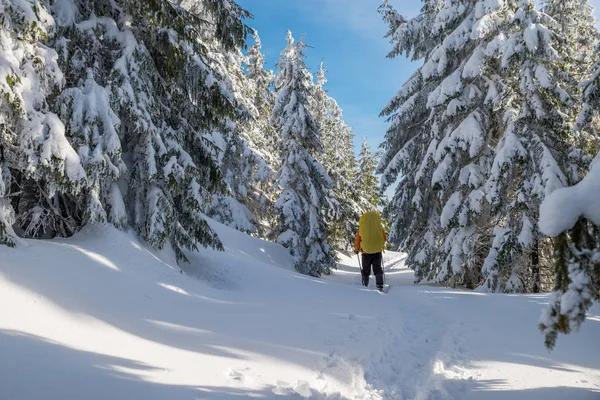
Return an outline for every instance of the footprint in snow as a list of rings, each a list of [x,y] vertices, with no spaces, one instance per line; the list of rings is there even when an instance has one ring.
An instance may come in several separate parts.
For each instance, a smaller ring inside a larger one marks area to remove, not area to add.
[[[242,370],[234,369],[230,368],[228,371],[227,376],[233,380],[243,383],[248,383],[249,379],[246,373],[249,369],[250,368],[246,368]]]
[[[272,390],[272,391],[275,395],[282,396],[286,396],[294,393],[293,392],[291,385],[287,382],[278,380]]]
[[[298,380],[294,386],[289,383],[284,381],[277,381],[275,385],[272,390],[273,394],[280,396],[300,395],[303,398],[309,398],[313,395],[313,391],[312,391],[308,382]]]

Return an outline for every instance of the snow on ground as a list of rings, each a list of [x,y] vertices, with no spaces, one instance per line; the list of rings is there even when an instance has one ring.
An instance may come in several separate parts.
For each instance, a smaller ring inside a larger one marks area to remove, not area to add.
[[[392,286],[387,295],[361,287],[356,259],[343,257],[339,272],[320,280],[295,274],[286,250],[275,244],[256,240],[214,223],[226,247],[226,253],[204,250],[193,256],[182,274],[169,253],[156,254],[131,235],[106,227],[91,227],[70,240],[27,241],[29,247],[12,249],[0,246],[0,399],[239,399],[243,398],[320,399],[600,399],[600,308],[596,307],[579,334],[560,338],[556,351],[548,354],[535,324],[548,295],[510,296],[457,291],[438,287],[412,285],[412,273],[404,267],[402,254],[386,253],[387,280]]]

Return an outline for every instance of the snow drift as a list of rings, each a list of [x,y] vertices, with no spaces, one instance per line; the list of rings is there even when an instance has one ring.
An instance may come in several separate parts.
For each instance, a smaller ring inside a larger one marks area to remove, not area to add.
[[[600,394],[600,343],[600,311],[596,307],[578,335],[565,337],[555,352],[548,354],[536,326],[537,316],[549,297],[492,295],[412,285],[412,272],[405,268],[401,254],[387,253],[385,257],[387,280],[393,286],[387,296],[361,287],[356,259],[343,257],[339,268],[332,276],[318,280],[295,273],[288,252],[279,245],[258,240],[211,222],[225,244],[225,252],[207,251],[189,255],[191,263],[180,270],[170,252],[156,253],[131,234],[108,227],[90,227],[69,240],[26,241],[28,247],[0,248],[0,399],[236,399],[241,398],[310,399],[597,399]]]

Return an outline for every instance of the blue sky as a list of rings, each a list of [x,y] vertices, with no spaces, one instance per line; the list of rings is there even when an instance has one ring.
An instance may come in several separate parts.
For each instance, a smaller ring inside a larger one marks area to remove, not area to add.
[[[344,111],[344,120],[354,128],[356,146],[360,144],[362,136],[366,136],[370,145],[375,148],[382,142],[387,126],[384,119],[378,117],[379,113],[415,69],[416,65],[401,57],[391,60],[386,58],[391,44],[383,37],[387,29],[377,11],[381,0],[236,0],[239,4],[254,15],[254,19],[246,22],[252,27],[257,29],[263,43],[263,50],[267,55],[268,68],[273,69],[280,52],[286,46],[286,32],[289,28],[297,39],[306,34],[305,43],[312,47],[307,50],[306,64],[314,73],[322,59],[328,72],[328,91],[336,99]],[[416,0],[389,0],[405,16],[416,16],[422,3]],[[600,0],[591,0],[592,4],[599,10]]]
[[[290,28],[296,40],[306,33],[305,42],[308,46],[306,64],[315,73],[322,59],[327,70],[329,94],[336,99],[344,111],[344,120],[355,129],[355,144],[359,147],[362,136],[367,136],[370,145],[375,148],[382,142],[387,126],[384,119],[378,117],[379,113],[416,67],[404,59],[389,60],[385,57],[390,48],[388,40],[383,37],[387,30],[377,10],[381,0],[236,0],[239,4],[254,15],[254,19],[248,21],[248,25],[258,30],[263,44],[263,51],[267,54],[268,68],[273,69],[279,54],[286,44],[286,31]],[[408,15],[416,15],[420,8],[420,2],[412,0],[392,0],[391,3]]]

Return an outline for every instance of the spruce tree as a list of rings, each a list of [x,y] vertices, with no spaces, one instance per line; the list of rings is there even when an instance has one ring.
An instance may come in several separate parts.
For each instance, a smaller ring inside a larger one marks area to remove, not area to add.
[[[253,104],[251,82],[243,69],[247,59],[238,48],[233,51],[224,51],[218,42],[212,40],[210,44],[213,55],[213,62],[223,74],[229,92],[238,104],[237,118],[226,117],[223,124],[213,130],[211,140],[217,146],[213,155],[219,166],[227,187],[226,193],[215,196],[208,212],[211,217],[227,225],[244,232],[252,234],[257,232],[257,221],[260,217],[251,211],[260,212],[261,206],[254,206],[254,197],[255,175],[259,169],[265,170],[266,163],[253,141],[252,128],[257,112]]]
[[[600,154],[597,155],[590,172],[583,181],[574,187],[556,191],[543,203],[540,214],[540,228],[547,235],[556,237],[555,282],[555,292],[540,319],[540,329],[545,335],[545,340],[547,348],[554,348],[559,334],[568,334],[578,330],[585,320],[587,312],[595,300],[600,302],[600,219],[597,212],[598,208],[597,200],[600,196],[597,183],[600,178]],[[582,97],[583,107],[575,126],[578,131],[589,130],[599,114],[600,106],[600,50],[594,53],[595,62],[588,77],[582,83],[583,93]]]
[[[86,176],[80,157],[67,138],[64,124],[52,108],[57,94],[64,87],[64,76],[57,63],[57,52],[47,46],[55,23],[47,3],[1,0],[0,5],[0,107],[0,167],[2,171],[0,197],[0,242],[15,245],[15,234],[11,225],[15,222],[21,235],[32,237],[51,237],[55,235],[70,235],[77,231],[83,217],[82,207],[77,207],[74,199],[85,189]]]
[[[274,77],[273,72],[265,69],[265,56],[262,52],[262,43],[257,31],[254,31],[253,36],[255,44],[248,49],[247,58],[247,64],[248,78],[250,81],[250,97],[253,103],[255,111],[254,119],[252,125],[252,138],[255,148],[260,151],[261,155],[267,162],[268,170],[264,171],[264,175],[270,175],[271,170],[277,170],[279,161],[280,139],[271,121],[271,116],[274,103],[274,94],[272,88]]]
[[[255,215],[259,216],[259,236],[266,238],[272,238],[272,232],[271,227],[276,224],[276,214],[274,206],[276,199],[277,192],[273,190],[274,183],[280,160],[280,139],[271,120],[272,111],[274,103],[274,94],[272,89],[274,77],[273,72],[265,69],[265,61],[260,38],[257,31],[253,32],[254,45],[249,48],[247,55],[247,69],[250,82],[250,97],[254,106],[254,115],[250,128],[250,135],[254,149],[265,162],[259,165],[255,175],[255,182],[252,195],[256,209]]]
[[[561,227],[566,232],[554,231],[550,225],[557,222],[551,221],[543,223],[542,227],[548,227],[543,231],[553,236],[557,235],[556,242],[556,271],[555,292],[550,299],[550,303],[544,310],[540,318],[539,327],[545,337],[545,344],[550,349],[554,349],[559,333],[568,334],[579,330],[594,302],[600,302],[600,217],[590,221],[584,213],[575,217],[580,218],[574,225]],[[557,191],[558,197],[549,196],[547,207],[559,207],[563,209],[571,207],[574,200],[584,202],[600,195],[599,190],[571,191],[569,187],[564,193]],[[600,169],[595,168],[582,183],[581,187],[593,187],[592,180],[598,180]],[[542,218],[551,218],[555,210],[546,210],[542,209]]]
[[[103,223],[108,220],[118,227],[123,229],[127,224],[127,216],[123,206],[123,199],[117,183],[126,167],[121,158],[122,149],[118,133],[121,123],[111,107],[109,91],[96,82],[93,69],[89,68],[86,72],[81,71],[82,75],[87,72],[87,76],[81,86],[65,89],[59,97],[61,119],[68,122],[66,132],[77,149],[87,175],[87,199],[81,199],[85,206],[85,219],[90,222]],[[104,206],[110,207],[109,218]]]
[[[277,65],[279,69],[275,81],[275,104],[273,110],[273,120],[282,140],[281,166],[277,175],[277,185],[282,189],[275,206],[279,215],[277,230],[279,234],[277,241],[291,251],[295,267],[301,273],[316,276],[329,272],[335,265],[335,257],[332,249],[327,240],[327,229],[323,211],[330,208],[329,194],[332,183],[324,168],[312,155],[323,151],[320,128],[310,111],[310,100],[313,78],[304,64],[304,51],[306,47],[302,40],[295,42],[290,31],[287,35],[288,45],[282,53]]]
[[[589,4],[589,0],[545,0],[542,11],[553,19],[550,23],[556,30],[555,46],[562,59],[560,69],[566,71],[568,79],[572,80],[570,85],[574,86],[587,80],[596,58],[595,53],[597,44],[600,39],[600,32],[597,25],[593,7]],[[569,136],[569,141],[575,145],[584,149],[593,156],[597,147],[596,136],[593,130],[598,130],[598,121],[587,124],[586,129],[575,129]],[[577,106],[562,111],[569,112],[570,119],[576,120],[582,106],[579,101]],[[582,97],[581,86],[573,90],[573,96]]]
[[[429,121],[430,113],[426,107],[429,94],[435,89],[435,85],[426,83],[423,78],[419,68],[408,80],[381,113],[390,123],[382,148],[383,154],[377,171],[382,175],[381,182],[382,191],[395,184],[401,174],[403,178],[398,184],[393,195],[383,214],[391,223],[389,235],[390,242],[397,244],[397,249],[408,253],[407,264],[414,266],[417,279],[423,279],[428,273],[429,269],[436,261],[436,233],[439,228],[439,202],[430,190],[424,170],[431,171],[430,154],[436,148],[432,144],[431,125]],[[419,15],[411,19],[405,19],[386,2],[379,8],[383,18],[390,28],[387,35],[393,47],[387,57],[392,58],[405,54],[414,61],[423,62],[430,58],[430,54],[440,40],[432,35],[429,29],[433,23],[439,6],[438,1],[426,1]]]
[[[559,33],[551,18],[537,10],[533,2],[524,0],[502,2],[453,1],[442,3],[426,3],[421,15],[411,20],[400,17],[387,5],[383,10],[395,46],[391,56],[405,52],[424,59],[424,64],[386,108],[383,114],[391,116],[392,125],[387,135],[380,171],[384,176],[384,188],[391,184],[402,171],[403,178],[386,212],[392,221],[392,240],[402,237],[401,247],[409,253],[409,263],[415,266],[417,279],[445,281],[451,278],[470,287],[478,286],[484,274],[486,289],[494,291],[539,291],[539,233],[537,227],[537,210],[544,197],[556,189],[578,181],[589,160],[579,143],[569,134],[570,110],[577,106],[575,81],[561,63],[569,54],[561,54]]]
[[[195,14],[192,5],[177,5],[167,2],[133,2],[121,3],[121,9],[109,7],[101,2],[94,3],[89,10],[81,10],[84,15],[104,15],[108,9],[110,19],[90,19],[83,27],[93,41],[96,29],[103,33],[109,47],[114,40],[121,42],[122,52],[111,73],[116,112],[122,124],[121,134],[124,139],[124,152],[128,153],[131,161],[129,166],[130,186],[127,202],[131,210],[132,224],[141,236],[158,249],[170,242],[179,259],[185,259],[183,249],[195,250],[197,244],[219,246],[218,239],[201,215],[213,191],[218,190],[220,177],[208,151],[210,144],[202,133],[221,126],[224,116],[234,115],[237,106],[223,81],[224,77],[214,66],[213,60],[203,56],[209,44],[198,41],[206,27],[206,20],[224,21],[229,25],[231,21],[215,3],[207,4]],[[237,25],[230,29],[237,34],[232,36],[241,45],[243,41]],[[171,27],[177,35],[176,40],[168,33]],[[228,36],[223,42],[233,46]],[[143,38],[143,45],[138,38]]]
[[[264,237],[268,230],[265,221],[272,220],[274,199],[270,189],[274,182],[277,151],[274,128],[270,120],[273,101],[273,95],[271,89],[272,73],[264,70],[264,57],[261,51],[261,43],[258,34],[254,32],[255,45],[250,48],[246,57],[239,49],[233,52],[213,51],[227,77],[231,92],[238,101],[246,115],[244,120],[231,121],[219,132],[212,133],[219,148],[217,157],[228,187],[228,194],[217,196],[211,207],[209,215],[232,227],[250,233],[255,233]]]
[[[177,3],[166,1],[110,1],[80,2],[65,0],[51,4],[3,0],[1,32],[6,49],[14,48],[22,59],[12,58],[19,66],[11,66],[1,60],[2,71],[11,71],[9,80],[3,75],[0,131],[2,143],[2,221],[15,221],[22,234],[35,237],[70,236],[88,222],[110,222],[121,228],[131,226],[152,245],[161,248],[169,242],[180,260],[185,259],[184,250],[195,250],[198,244],[220,247],[218,239],[208,226],[202,214],[215,193],[224,190],[223,180],[212,154],[215,147],[209,134],[222,128],[225,121],[237,121],[243,118],[243,108],[233,94],[226,75],[209,49],[216,41],[223,53],[232,52],[244,46],[247,29],[242,19],[250,15],[230,0],[188,0]],[[16,213],[6,207],[9,196]],[[21,84],[25,78],[34,83],[26,86]],[[30,94],[24,92],[24,87],[32,88]]]
[[[392,220],[392,241],[402,238],[401,247],[409,253],[409,262],[416,267],[416,279],[444,281],[452,278],[474,288],[478,283],[482,260],[478,245],[490,230],[486,222],[486,209],[484,192],[485,178],[492,154],[490,145],[498,134],[499,119],[497,115],[502,106],[501,88],[497,64],[485,58],[488,44],[497,32],[496,24],[503,11],[502,5],[480,2],[453,1],[442,3],[426,3],[421,15],[411,20],[406,20],[395,15],[393,11],[385,11],[384,16],[391,26],[390,36],[397,43],[391,55],[414,52],[415,57],[424,58],[424,64],[409,80],[382,114],[391,116],[392,125],[387,135],[380,171],[383,175],[383,187],[387,187],[402,173],[403,177],[385,214]]]
[[[548,24],[554,27],[559,38],[556,45],[562,55],[564,54],[562,66],[569,72],[570,76],[581,82],[587,76],[594,61],[594,51],[597,43],[600,38],[593,7],[589,4],[589,0],[544,0],[542,11],[553,19]]]
[[[518,4],[509,23],[511,30],[500,54],[503,71],[507,83],[517,95],[513,97],[505,114],[506,130],[496,149],[496,154],[487,186],[487,197],[494,210],[496,224],[492,247],[484,265],[487,288],[491,290],[518,291],[535,291],[540,284],[536,275],[539,270],[539,241],[541,236],[537,224],[539,207],[544,198],[556,190],[579,181],[590,160],[589,156],[581,149],[572,144],[569,111],[578,105],[575,80],[559,65],[567,54],[559,52],[557,44],[560,37],[552,28],[552,21],[549,16],[537,10],[533,2],[522,0]]]
[[[384,205],[382,197],[379,191],[379,180],[376,174],[378,160],[381,155],[380,153],[373,154],[367,143],[367,138],[363,136],[361,151],[358,157],[356,178],[355,179],[355,186],[358,190],[359,202],[359,209],[361,213],[377,209]]]
[[[322,163],[333,183],[333,200],[332,209],[327,212],[327,221],[329,233],[329,241],[336,250],[342,252],[348,252],[352,247],[360,216],[359,189],[355,184],[357,169],[356,159],[353,149],[353,139],[352,128],[346,124],[343,118],[342,110],[334,99],[329,96],[324,86],[327,82],[326,71],[321,63],[319,69],[315,75],[316,79],[311,98],[312,111],[317,123],[320,127],[324,152],[315,154],[318,161]]]

